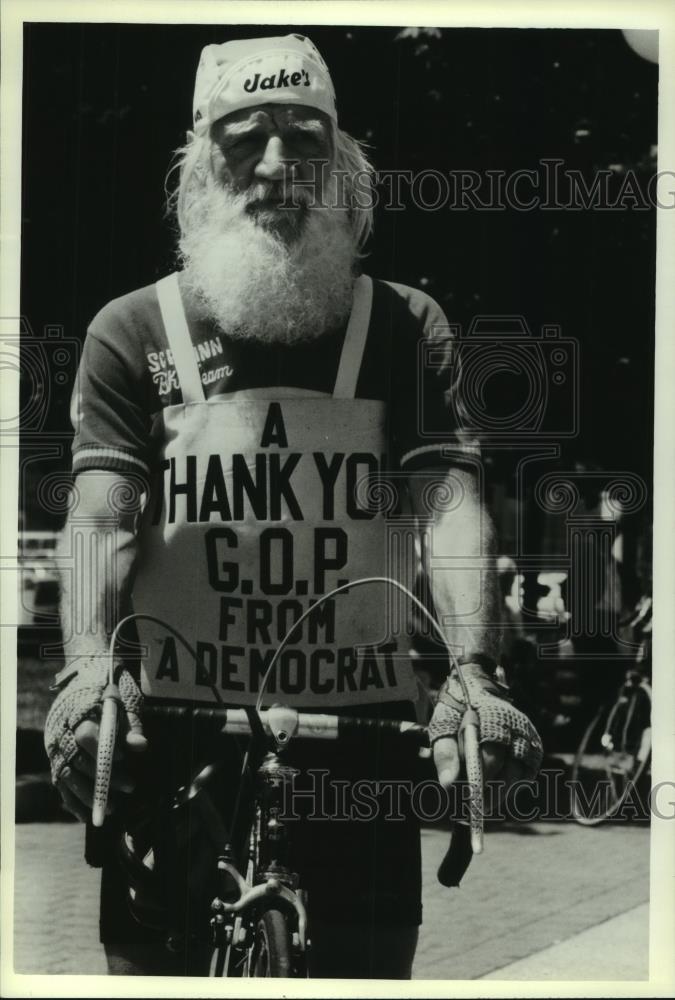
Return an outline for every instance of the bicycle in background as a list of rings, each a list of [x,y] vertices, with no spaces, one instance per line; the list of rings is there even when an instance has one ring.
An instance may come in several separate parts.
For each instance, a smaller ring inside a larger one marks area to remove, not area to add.
[[[633,795],[641,802],[650,774],[652,742],[651,721],[651,665],[652,599],[644,596],[636,606],[633,616],[626,622],[639,646],[635,661],[628,671],[615,697],[598,709],[585,731],[575,755],[572,767],[571,806],[573,818],[583,826],[595,826],[607,820],[618,818],[624,805],[631,801],[631,808],[635,810]]]

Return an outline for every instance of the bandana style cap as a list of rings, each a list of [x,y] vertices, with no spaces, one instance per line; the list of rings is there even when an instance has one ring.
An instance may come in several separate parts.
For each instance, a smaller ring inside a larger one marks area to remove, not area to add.
[[[239,40],[206,46],[202,51],[196,77],[193,107],[193,126],[195,134],[203,134],[215,121],[235,111],[267,103],[301,104],[321,110],[337,124],[337,114],[335,93],[327,66],[314,44],[302,35],[293,34],[285,36]]]

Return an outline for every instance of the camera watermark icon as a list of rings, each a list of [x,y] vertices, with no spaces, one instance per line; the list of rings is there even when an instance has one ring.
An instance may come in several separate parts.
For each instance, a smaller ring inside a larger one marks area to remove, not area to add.
[[[579,428],[579,343],[573,338],[563,336],[559,325],[544,325],[535,335],[522,315],[482,315],[474,318],[465,333],[458,324],[434,329],[435,339],[420,342],[418,367],[419,397],[419,429],[423,436],[433,438],[447,437],[447,430],[433,426],[427,415],[433,411],[428,398],[431,390],[430,374],[445,375],[453,390],[448,394],[451,414],[459,433],[476,436],[482,443],[532,440],[559,440],[576,436]]]
[[[51,432],[47,424],[51,404],[58,393],[73,392],[82,347],[76,338],[66,337],[62,325],[46,324],[40,334],[36,334],[25,317],[0,317],[0,365],[5,377],[19,376],[19,393],[16,405],[0,418],[0,435],[39,434],[43,437],[63,436],[63,430]]]

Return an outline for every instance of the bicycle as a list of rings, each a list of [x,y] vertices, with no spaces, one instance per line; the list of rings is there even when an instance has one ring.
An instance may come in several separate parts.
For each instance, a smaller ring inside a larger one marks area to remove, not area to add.
[[[640,639],[635,665],[628,670],[614,700],[600,706],[583,734],[572,765],[571,808],[573,818],[582,826],[595,826],[618,815],[634,790],[640,791],[641,784],[650,774],[652,740],[651,733],[651,712],[652,692],[650,678],[651,599],[638,604],[635,616],[627,622]]]
[[[215,764],[209,764],[197,774],[189,788],[179,790],[175,801],[189,801],[199,812],[214,839],[220,841],[214,877],[214,892],[210,907],[211,942],[214,949],[210,975],[218,977],[306,977],[309,942],[307,895],[302,885],[302,872],[295,871],[289,859],[293,826],[284,819],[285,799],[299,770],[286,764],[283,755],[294,738],[346,741],[376,732],[380,738],[407,742],[414,751],[429,754],[426,728],[414,722],[301,712],[278,704],[254,717],[247,709],[189,707],[165,705],[147,707],[148,716],[218,720],[223,734],[230,736],[250,736],[248,769],[256,778],[251,800],[237,822],[237,805],[230,829],[226,829],[207,789],[215,774]],[[462,874],[450,867],[456,863],[451,856],[441,874],[457,883]],[[462,835],[470,855],[470,833]],[[235,846],[243,842],[243,851]],[[459,848],[455,843],[454,858]]]
[[[224,734],[251,737],[244,757],[231,830],[226,829],[205,787],[217,768],[217,761],[204,767],[187,788],[180,789],[176,800],[193,800],[201,810],[211,836],[219,843],[214,896],[211,903],[210,925],[213,949],[211,975],[219,977],[305,977],[307,973],[308,924],[307,903],[300,876],[288,863],[289,831],[282,818],[284,794],[298,772],[281,759],[292,738],[345,739],[351,734],[371,732],[409,741],[416,751],[431,755],[425,726],[406,721],[299,712],[281,704],[265,710],[261,707],[266,682],[285,645],[304,617],[297,621],[278,646],[264,676],[256,705],[248,708],[178,706],[147,706],[144,712],[177,717],[191,714],[193,718],[218,719]],[[478,719],[459,667],[456,663],[468,707],[461,724],[468,787],[467,818],[457,822],[436,877],[445,887],[458,886],[474,854],[483,849],[483,779],[478,737]],[[117,726],[119,695],[115,682],[114,648],[121,628],[130,620],[144,618],[158,622],[152,615],[133,614],[119,622],[111,638],[109,652],[109,683],[103,696],[94,792],[93,825],[102,826],[105,817]],[[243,857],[237,858],[234,845],[241,791],[247,773],[256,777]],[[349,583],[348,587],[383,581],[401,588],[418,605],[417,599],[403,586],[386,578],[367,578]],[[159,622],[183,644],[197,662],[199,657],[178,630],[166,622]],[[327,593],[323,601],[348,588],[347,584]],[[440,626],[432,619],[435,628],[446,642]]]

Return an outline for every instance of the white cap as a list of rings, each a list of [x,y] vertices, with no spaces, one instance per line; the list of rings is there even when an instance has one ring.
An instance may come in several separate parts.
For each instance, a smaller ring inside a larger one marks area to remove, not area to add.
[[[327,66],[313,43],[307,37],[297,34],[284,36],[238,40],[207,46],[203,49],[197,71],[193,107],[193,125],[195,133],[201,134],[214,122],[226,115],[244,108],[270,103],[299,104],[315,108],[323,112],[337,123],[337,113],[334,89]]]

